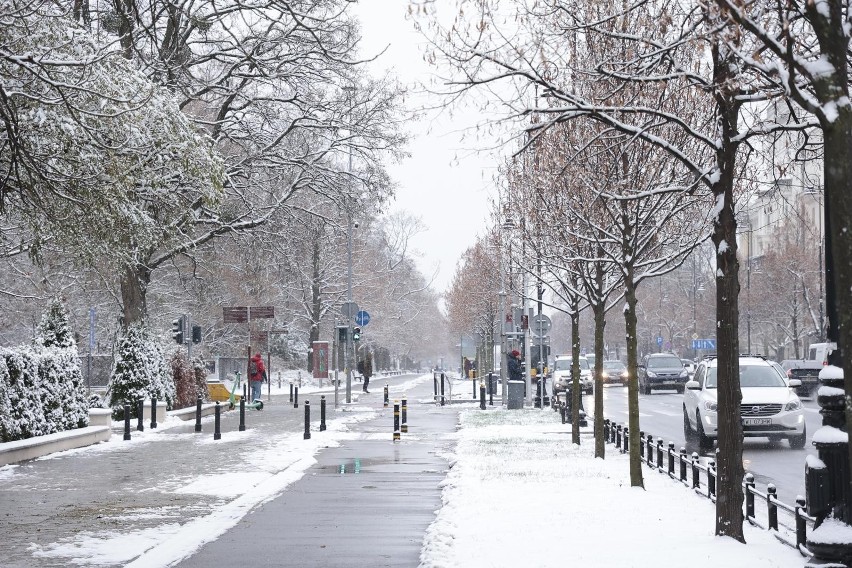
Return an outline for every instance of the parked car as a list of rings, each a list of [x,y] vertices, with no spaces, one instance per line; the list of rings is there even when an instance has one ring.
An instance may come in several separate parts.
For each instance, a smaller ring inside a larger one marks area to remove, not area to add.
[[[785,380],[782,374],[772,364],[761,357],[753,356],[740,356],[739,361],[740,382],[742,394],[740,413],[745,437],[767,437],[771,440],[787,439],[792,449],[804,449],[806,434],[803,405],[793,389],[800,384],[797,378]],[[695,379],[687,383],[683,404],[684,434],[687,440],[697,438],[699,445],[702,449],[711,449],[718,435],[717,394],[717,358],[708,358],[701,362],[696,369]]]
[[[564,392],[568,389],[571,379],[572,356],[568,355],[555,356],[552,373],[551,386],[551,392],[554,396],[560,392]],[[586,357],[580,357],[578,360],[580,371],[580,385],[583,392],[590,395],[593,391],[593,385],[592,370]]]
[[[691,379],[694,375],[696,367],[696,363],[688,359],[681,359],[683,365],[687,370],[689,376]]]
[[[638,377],[640,390],[643,394],[650,395],[654,389],[673,389],[680,393],[684,392],[685,385],[689,378],[688,372],[679,358],[669,353],[654,353],[645,356],[638,367]]]
[[[610,360],[602,362],[603,368],[603,372],[602,379],[605,384],[619,383],[626,387],[628,383],[628,374],[626,366],[621,361],[615,360]]]

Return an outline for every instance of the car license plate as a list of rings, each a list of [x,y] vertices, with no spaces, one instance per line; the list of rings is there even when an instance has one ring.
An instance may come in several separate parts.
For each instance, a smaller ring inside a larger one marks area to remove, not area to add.
[[[743,424],[751,426],[758,425],[771,425],[771,418],[743,418]]]

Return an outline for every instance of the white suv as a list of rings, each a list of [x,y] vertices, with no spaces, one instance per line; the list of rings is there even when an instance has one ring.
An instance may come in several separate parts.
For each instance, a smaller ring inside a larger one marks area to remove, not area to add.
[[[789,384],[777,369],[761,357],[741,356],[739,360],[740,381],[742,396],[740,412],[745,437],[767,437],[771,440],[787,439],[792,448],[801,449],[805,446],[806,434],[803,406],[793,389],[801,383],[796,379],[790,379]],[[717,358],[709,358],[699,363],[693,379],[686,383],[683,406],[684,434],[689,441],[695,435],[702,450],[711,448],[718,435],[717,394]]]
[[[552,374],[552,387],[551,392],[555,395],[568,389],[571,379],[572,356],[561,355],[555,357]],[[580,383],[581,391],[587,394],[592,394],[594,382],[592,378],[592,370],[587,358],[581,356],[578,360],[580,371]]]

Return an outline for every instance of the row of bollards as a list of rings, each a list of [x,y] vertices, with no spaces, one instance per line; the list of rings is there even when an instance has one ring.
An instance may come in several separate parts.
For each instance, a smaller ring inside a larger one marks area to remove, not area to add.
[[[401,440],[401,433],[408,433],[407,416],[407,398],[402,398],[401,403],[397,400],[394,401],[394,409],[393,416],[394,414],[393,433],[393,441],[396,442]]]
[[[221,407],[219,401],[216,401],[214,424],[214,440],[221,440]],[[131,416],[131,404],[124,404],[124,440],[131,440],[130,422]],[[195,432],[202,432],[202,398],[199,394],[196,402],[195,425]],[[323,394],[320,401],[320,420],[319,431],[327,430],[326,419],[326,400]],[[140,399],[137,403],[137,431],[144,431],[143,419],[144,407],[144,400]],[[310,439],[310,401],[306,400],[304,405],[305,409],[305,424],[304,439]],[[245,431],[245,403],[246,393],[240,398],[240,410],[239,431]],[[152,399],[151,420],[150,427],[153,429],[157,427],[157,398]],[[298,408],[298,388],[290,383],[290,400],[294,403],[294,408]],[[407,433],[407,426],[403,418],[403,431]],[[385,389],[385,398],[387,402],[388,388],[386,384]],[[405,399],[402,405],[405,409]],[[405,410],[403,410],[403,417],[405,416]]]
[[[130,411],[131,405],[128,403],[123,406],[124,418],[124,431],[123,440],[131,440],[130,421],[131,415]],[[137,402],[137,431],[144,431],[144,399],[139,399]],[[157,398],[152,399],[151,420],[150,426],[152,429],[157,428]]]

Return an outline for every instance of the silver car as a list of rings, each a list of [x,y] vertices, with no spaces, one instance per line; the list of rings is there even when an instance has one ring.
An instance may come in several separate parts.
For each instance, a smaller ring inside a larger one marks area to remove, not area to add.
[[[551,391],[554,395],[567,390],[571,379],[572,356],[563,356],[555,356],[552,374],[552,387]],[[590,395],[593,391],[594,382],[592,376],[592,370],[587,358],[581,356],[578,360],[580,371],[580,384],[582,392]]]
[[[802,403],[793,390],[800,384],[796,379],[786,380],[771,363],[760,357],[744,357],[739,357],[740,382],[742,394],[740,413],[745,437],[767,437],[771,440],[787,439],[794,450],[804,448],[807,434]],[[711,449],[718,435],[717,382],[717,359],[711,358],[701,362],[696,370],[694,379],[686,383],[683,404],[684,434],[688,440],[696,437],[702,449]]]

